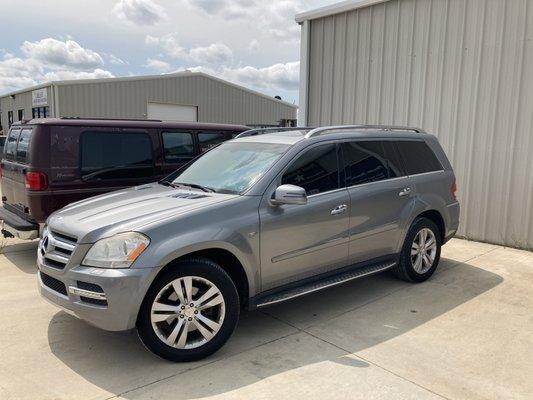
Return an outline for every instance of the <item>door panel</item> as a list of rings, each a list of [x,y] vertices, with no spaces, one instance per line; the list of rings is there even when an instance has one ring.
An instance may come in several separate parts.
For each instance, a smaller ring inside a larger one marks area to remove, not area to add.
[[[348,256],[349,196],[346,189],[340,189],[339,158],[339,146],[335,143],[323,143],[311,147],[301,152],[289,166],[281,173],[263,198],[259,211],[261,224],[261,268],[263,291],[338,268],[346,265]],[[305,189],[308,195],[308,203],[304,205],[292,205],[272,206],[269,200],[279,184],[290,184],[300,186]]]
[[[406,187],[409,187],[409,178],[403,177],[395,179],[375,182],[352,187],[348,189],[351,204],[349,258],[351,263],[359,262],[396,253],[400,236],[400,224],[401,218],[411,206],[410,195],[400,197],[399,193]]]
[[[359,140],[342,143],[342,154],[345,171],[346,186],[350,196],[350,232],[349,255],[350,263],[356,263],[396,253],[400,236],[400,221],[406,210],[410,205],[409,178],[404,176],[401,164],[398,159],[395,148],[391,142],[380,140]]]
[[[260,208],[261,232],[261,268],[263,291],[317,274],[329,271],[346,265],[348,254],[348,242],[349,210],[332,216],[332,211],[337,207],[343,204],[349,206],[350,199],[347,191],[343,189],[337,191],[311,196],[306,205],[287,205],[275,207],[271,206],[265,197]]]

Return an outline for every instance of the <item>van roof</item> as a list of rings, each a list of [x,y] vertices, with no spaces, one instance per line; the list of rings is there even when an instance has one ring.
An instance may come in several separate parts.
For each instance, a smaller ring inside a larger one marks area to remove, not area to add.
[[[244,131],[251,128],[243,125],[193,122],[181,122],[141,119],[128,119],[74,118],[42,118],[16,122],[11,126],[22,125],[41,125],[64,126],[87,126],[110,127],[137,128],[159,128],[182,129],[214,129],[236,131]]]

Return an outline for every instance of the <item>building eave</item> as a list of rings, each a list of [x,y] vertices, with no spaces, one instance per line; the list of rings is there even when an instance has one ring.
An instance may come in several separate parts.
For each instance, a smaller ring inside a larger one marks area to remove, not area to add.
[[[295,22],[300,23],[307,20],[312,20],[329,16],[344,12],[358,9],[389,1],[391,0],[348,0],[345,1],[326,6],[321,7],[316,9],[305,12],[300,13],[295,16]]]

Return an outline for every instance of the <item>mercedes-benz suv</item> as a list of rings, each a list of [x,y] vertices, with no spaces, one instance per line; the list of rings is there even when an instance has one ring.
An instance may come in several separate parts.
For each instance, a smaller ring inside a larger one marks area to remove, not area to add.
[[[390,270],[400,278],[412,282],[423,282],[437,269],[442,245],[455,234],[459,221],[459,206],[452,167],[435,137],[417,129],[381,126],[342,126],[311,129],[247,131],[230,141],[222,143],[161,181],[105,194],[69,205],[49,216],[38,248],[39,288],[44,298],[98,327],[112,332],[136,328],[145,346],[159,356],[176,361],[195,360],[212,354],[228,340],[236,325],[242,308],[252,309],[263,307],[368,275]]]

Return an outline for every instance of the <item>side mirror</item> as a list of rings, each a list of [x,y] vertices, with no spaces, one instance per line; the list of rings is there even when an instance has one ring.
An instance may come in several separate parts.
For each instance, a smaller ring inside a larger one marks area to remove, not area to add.
[[[278,187],[275,191],[272,196],[271,203],[273,205],[277,205],[292,204],[303,205],[307,204],[307,196],[306,191],[304,188],[294,185],[289,184],[285,184]]]

